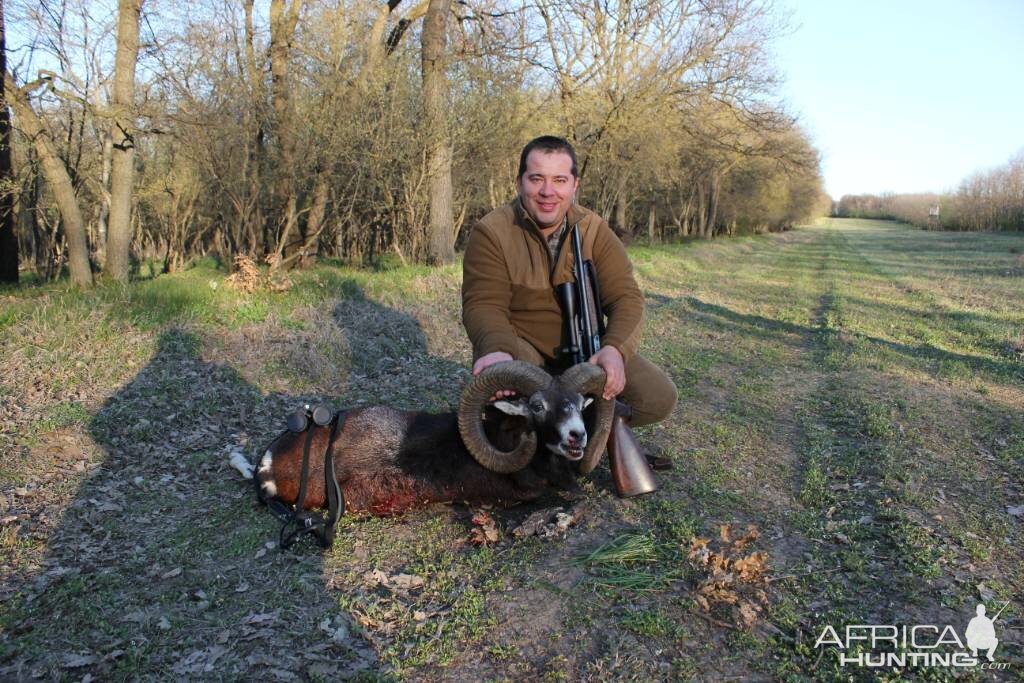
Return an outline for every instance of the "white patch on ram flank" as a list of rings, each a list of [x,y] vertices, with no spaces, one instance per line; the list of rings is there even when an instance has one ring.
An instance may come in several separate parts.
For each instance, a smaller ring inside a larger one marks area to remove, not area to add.
[[[269,450],[267,450],[263,457],[262,457],[258,471],[260,473],[269,473],[272,468],[273,453]]]
[[[273,453],[269,450],[267,450],[260,461],[260,465],[257,471],[261,475],[261,489],[266,497],[275,497],[277,493],[276,485],[273,479],[272,470]]]
[[[246,479],[252,479],[254,474],[254,470],[253,466],[245,456],[241,452],[236,450],[231,453],[229,461],[229,464],[234,468]]]

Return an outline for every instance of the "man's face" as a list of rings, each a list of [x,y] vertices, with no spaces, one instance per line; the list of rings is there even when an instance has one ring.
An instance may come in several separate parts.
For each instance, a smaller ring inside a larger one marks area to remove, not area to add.
[[[572,175],[572,161],[570,156],[565,152],[534,149],[527,155],[525,172],[517,180],[517,187],[525,210],[541,229],[558,228],[562,223],[578,188],[578,179]]]

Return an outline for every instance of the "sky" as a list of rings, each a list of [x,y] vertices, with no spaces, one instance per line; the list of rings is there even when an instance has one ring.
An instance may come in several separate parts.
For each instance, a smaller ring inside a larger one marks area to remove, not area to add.
[[[835,200],[845,194],[939,192],[955,189],[961,180],[972,173],[1001,166],[1017,151],[1024,149],[1024,0],[780,0],[779,8],[791,11],[790,33],[775,44],[777,62],[785,80],[780,91],[790,111],[795,112],[822,154],[826,190]]]

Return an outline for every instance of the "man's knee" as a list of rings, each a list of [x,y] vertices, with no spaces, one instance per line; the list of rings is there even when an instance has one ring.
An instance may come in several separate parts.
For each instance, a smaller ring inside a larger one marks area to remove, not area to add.
[[[631,426],[637,427],[659,422],[669,417],[677,404],[678,392],[670,377],[654,364],[639,356],[635,356],[627,363],[626,370],[627,384],[620,398],[632,407],[633,415],[630,421]]]
[[[529,363],[538,366],[544,366],[545,362],[543,357],[538,350],[533,347],[529,342],[521,338],[516,338],[516,348],[512,354],[515,359]]]
[[[515,346],[510,354],[516,360],[524,361],[533,365],[541,366],[545,366],[545,361],[542,355],[530,343],[523,339],[517,337],[515,341]],[[474,348],[474,361],[484,355],[480,350]]]

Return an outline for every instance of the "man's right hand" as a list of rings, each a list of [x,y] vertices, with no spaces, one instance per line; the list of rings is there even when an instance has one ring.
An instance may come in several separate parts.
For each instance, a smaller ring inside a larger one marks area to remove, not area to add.
[[[474,364],[472,371],[473,376],[479,375],[481,371],[490,366],[500,362],[514,360],[513,356],[505,352],[498,351],[490,353],[480,357]],[[492,402],[500,399],[515,395],[515,392],[511,390],[499,390],[488,400]]]

